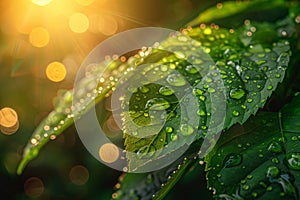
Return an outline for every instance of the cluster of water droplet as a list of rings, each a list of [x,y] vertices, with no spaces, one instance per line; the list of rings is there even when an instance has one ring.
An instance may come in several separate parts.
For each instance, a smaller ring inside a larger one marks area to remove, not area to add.
[[[245,128],[238,130],[242,132],[247,132],[248,129],[251,129],[251,134],[233,140],[218,151],[217,151],[215,156],[209,161],[211,166],[208,167],[209,173],[209,182],[218,189],[214,189],[215,193],[217,192],[220,198],[229,198],[233,197],[238,198],[257,198],[264,195],[267,196],[273,192],[278,192],[278,195],[293,198],[298,195],[293,182],[294,180],[293,175],[297,174],[300,169],[299,154],[293,150],[290,152],[286,152],[287,144],[292,147],[297,145],[294,143],[299,140],[297,136],[290,136],[282,139],[280,131],[274,133],[267,130],[259,130],[259,124],[276,129],[277,125],[279,130],[280,128],[276,122],[277,116],[270,113],[269,118],[265,117],[262,121],[256,120],[260,123],[248,122],[245,124]],[[269,142],[266,142],[262,139],[259,143],[258,138],[268,138],[267,134],[271,136]],[[231,188],[236,188],[236,193],[230,195]],[[239,182],[239,184],[237,185],[230,183],[230,181]],[[239,176],[234,175],[235,171],[239,172]]]

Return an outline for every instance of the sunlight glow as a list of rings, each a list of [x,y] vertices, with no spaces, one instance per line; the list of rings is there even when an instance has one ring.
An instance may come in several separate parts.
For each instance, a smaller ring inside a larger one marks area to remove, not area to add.
[[[84,6],[87,6],[93,3],[95,0],[76,0],[77,3]]]
[[[55,61],[49,64],[46,69],[46,75],[48,79],[54,82],[59,82],[65,79],[66,74],[67,72],[65,67],[64,64]]]
[[[29,37],[29,42],[34,46],[40,48],[45,46],[49,43],[50,37],[48,30],[42,27],[36,27],[30,32]]]
[[[49,4],[49,2],[50,4],[52,0],[32,0],[32,4],[33,3],[40,6],[45,6]]]
[[[76,33],[83,33],[87,31],[89,27],[89,20],[87,16],[81,13],[74,13],[70,18],[69,22],[69,26],[72,31]]]

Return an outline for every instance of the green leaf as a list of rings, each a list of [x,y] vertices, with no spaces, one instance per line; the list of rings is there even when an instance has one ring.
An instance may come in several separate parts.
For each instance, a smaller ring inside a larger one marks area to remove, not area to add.
[[[156,158],[167,153],[163,149],[169,144],[168,154],[179,148],[191,144],[195,139],[204,138],[207,133],[215,133],[238,122],[244,123],[250,115],[256,113],[258,108],[262,107],[277,85],[283,79],[285,70],[288,64],[290,55],[288,42],[279,37],[266,38],[266,40],[257,39],[254,34],[262,32],[259,27],[245,41],[245,30],[252,29],[248,26],[236,31],[220,28],[216,26],[183,30],[183,35],[171,36],[153,48],[149,55],[141,58],[131,57],[125,64],[118,60],[112,61],[106,61],[96,66],[83,77],[75,94],[70,91],[66,91],[54,100],[55,108],[37,127],[24,150],[23,157],[18,169],[19,175],[28,162],[37,156],[41,148],[52,139],[54,139],[73,123],[78,118],[89,110],[91,106],[100,101],[116,87],[111,84],[122,85],[122,80],[117,83],[111,82],[110,77],[117,79],[123,79],[125,71],[133,74],[140,70],[145,76],[133,76],[132,82],[142,82],[141,86],[151,90],[146,92],[142,88],[133,93],[137,88],[125,88],[134,95],[125,96],[129,100],[124,103],[129,112],[123,112],[125,145],[127,152],[133,152],[133,157],[127,156],[130,164],[134,158],[138,160],[134,166],[129,166],[131,170],[135,169],[145,164],[143,158],[151,156]],[[224,122],[224,115],[212,116],[220,104],[226,105],[226,116],[224,126],[217,126]],[[154,119],[149,120],[149,109],[145,111],[146,104],[156,113]],[[174,89],[174,94],[168,95],[161,90],[162,86]],[[103,76],[104,81],[96,81],[106,65],[108,69]],[[72,107],[73,94],[78,101],[78,106]],[[158,116],[163,116],[166,122],[162,127]],[[139,139],[146,134],[152,134],[150,138]],[[142,126],[140,133],[135,129],[136,125]],[[143,94],[144,100],[140,101],[136,97]],[[163,80],[163,85],[155,84],[157,80]],[[277,34],[277,28],[273,27],[273,35]],[[144,71],[143,64],[150,64]],[[182,103],[188,105],[183,109]],[[91,98],[96,91],[95,99]],[[141,156],[135,157],[139,151]],[[196,108],[197,101],[201,102]],[[164,66],[158,70],[158,66]],[[181,87],[188,84],[188,87]]]
[[[23,156],[16,173],[21,174],[28,162],[37,157],[41,148],[50,141],[55,139],[65,130],[74,123],[74,121],[84,114],[96,103],[104,99],[106,94],[111,91],[114,86],[108,79],[112,74],[118,77],[122,75],[122,70],[128,68],[128,63],[123,63],[119,60],[115,60],[113,61],[106,61],[93,68],[88,71],[86,76],[81,79],[78,84],[78,89],[74,92],[71,90],[66,90],[62,89],[58,91],[57,97],[54,98],[53,102],[54,106],[54,110],[50,112],[46,118],[42,121],[40,123],[33,133],[23,152]],[[108,66],[107,71],[101,76],[107,81],[103,82],[99,82],[99,75],[101,71],[107,67]],[[126,65],[121,68],[119,67],[121,64]],[[74,99],[74,94],[76,101],[72,103]],[[93,97],[92,97],[95,93],[96,90],[97,94]]]
[[[227,17],[230,17],[239,14],[252,11],[258,12],[258,11],[262,12],[263,11],[285,6],[285,1],[281,0],[274,0],[270,1],[266,0],[260,1],[262,0],[256,0],[252,1],[243,1],[239,2],[233,1],[229,1],[218,4],[216,7],[212,7],[201,13],[194,19],[187,24],[187,26],[195,26],[199,24],[204,23],[215,22],[216,20],[223,19]]]
[[[294,101],[287,105],[278,113],[259,113],[248,121],[243,125],[236,125],[224,133],[214,149],[206,159],[207,165],[207,175],[209,186],[214,188],[215,196],[219,199],[299,199],[300,179],[300,126],[299,122],[300,114],[300,97],[295,97]]]
[[[244,123],[251,115],[256,113],[258,109],[263,107],[269,97],[283,79],[285,70],[288,66],[290,54],[289,42],[280,38],[274,25],[266,24],[249,24],[236,31],[223,29],[216,26],[188,29],[183,31],[188,37],[181,35],[170,37],[159,45],[159,50],[155,50],[138,65],[149,64],[147,68],[141,68],[141,72],[133,71],[134,75],[131,80],[133,85],[142,80],[142,86],[138,88],[127,88],[131,92],[125,93],[123,119],[124,132],[126,151],[132,153],[127,155],[129,162],[129,170],[134,171],[157,160],[155,158],[164,158],[181,146],[188,145],[197,138],[205,138],[208,133],[211,137],[222,130],[230,127],[236,123]],[[166,95],[160,92],[166,88],[172,90]],[[150,107],[154,110],[151,115]]]

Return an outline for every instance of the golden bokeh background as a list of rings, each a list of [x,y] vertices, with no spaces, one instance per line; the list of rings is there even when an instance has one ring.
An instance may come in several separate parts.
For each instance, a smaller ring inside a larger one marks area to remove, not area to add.
[[[212,5],[216,5],[216,1],[180,0],[154,0],[150,1],[132,0],[0,0],[0,127],[0,147],[0,175],[1,185],[0,190],[1,199],[68,199],[73,196],[77,199],[110,199],[112,190],[120,173],[108,168],[97,161],[86,151],[77,135],[74,127],[69,128],[64,134],[56,138],[40,152],[40,156],[29,165],[21,176],[16,176],[16,167],[21,158],[23,148],[35,128],[39,123],[53,108],[53,99],[61,89],[71,89],[78,69],[83,60],[93,48],[108,37],[131,28],[147,26],[158,26],[177,30],[202,10]],[[99,152],[99,156],[108,162],[112,162],[106,157],[115,158],[119,156],[118,151],[113,151],[113,156],[107,153],[107,149],[116,147],[105,146]],[[104,126],[113,133],[115,128],[113,121],[109,120]]]

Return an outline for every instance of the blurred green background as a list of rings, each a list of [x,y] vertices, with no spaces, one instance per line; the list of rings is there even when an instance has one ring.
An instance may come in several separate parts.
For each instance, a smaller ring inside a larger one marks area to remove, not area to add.
[[[110,199],[113,189],[121,172],[109,168],[100,163],[89,154],[79,139],[74,127],[70,127],[65,133],[49,143],[40,153],[39,157],[29,164],[22,175],[16,175],[16,167],[21,158],[22,151],[34,129],[39,123],[53,108],[53,100],[59,89],[68,89],[72,88],[76,73],[82,61],[95,46],[106,38],[119,32],[136,27],[147,26],[156,26],[170,28],[177,30],[203,10],[211,6],[216,6],[217,1],[181,0],[155,0],[149,1],[131,0],[23,0],[0,0],[0,6],[1,10],[0,15],[0,108],[9,107],[15,110],[18,114],[20,126],[17,132],[11,135],[0,134],[0,163],[1,199]],[[182,194],[186,199],[193,199],[201,195],[201,199],[211,199],[211,194],[206,189],[205,178],[200,169],[190,173],[172,190],[167,199],[180,199]],[[48,64],[55,61],[63,64],[67,72],[62,81],[56,82],[51,81],[45,72]],[[75,25],[71,20],[75,13],[83,18],[75,18]],[[37,28],[42,28],[44,32],[37,34],[33,31]]]

